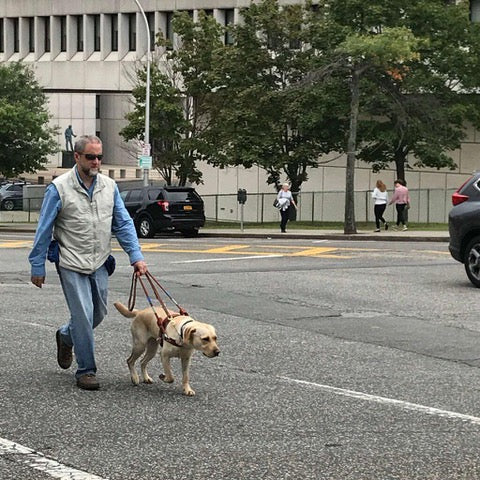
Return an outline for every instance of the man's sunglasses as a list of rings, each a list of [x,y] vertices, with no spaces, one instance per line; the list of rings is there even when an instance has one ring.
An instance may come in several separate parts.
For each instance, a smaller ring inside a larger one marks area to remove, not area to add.
[[[97,159],[100,161],[102,160],[103,156],[102,154],[97,155],[93,154],[83,154],[83,153],[79,155],[81,155],[85,156],[86,159],[90,161],[95,161],[93,160]]]

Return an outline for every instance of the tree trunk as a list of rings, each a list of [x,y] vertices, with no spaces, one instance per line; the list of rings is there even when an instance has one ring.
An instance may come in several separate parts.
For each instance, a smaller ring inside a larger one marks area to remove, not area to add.
[[[351,104],[350,117],[349,134],[347,148],[346,182],[345,203],[344,234],[357,234],[355,219],[354,190],[354,180],[355,170],[356,152],[357,130],[359,109],[360,91],[360,72],[357,68],[353,68],[352,72],[351,89]]]
[[[396,167],[397,179],[405,180],[405,173],[406,155],[401,152],[395,152],[395,161]]]

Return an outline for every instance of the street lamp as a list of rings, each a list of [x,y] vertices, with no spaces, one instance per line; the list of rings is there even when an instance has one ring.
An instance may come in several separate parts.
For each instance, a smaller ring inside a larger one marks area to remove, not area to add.
[[[472,23],[480,23],[480,0],[470,0],[470,19]]]
[[[135,1],[143,17],[147,35],[147,67],[146,88],[145,111],[145,120],[144,143],[144,148],[143,155],[150,157],[151,153],[150,148],[149,132],[150,118],[150,59],[151,47],[150,30],[147,17],[144,10],[138,0]],[[144,186],[148,186],[149,182],[149,168],[143,168],[143,180]]]

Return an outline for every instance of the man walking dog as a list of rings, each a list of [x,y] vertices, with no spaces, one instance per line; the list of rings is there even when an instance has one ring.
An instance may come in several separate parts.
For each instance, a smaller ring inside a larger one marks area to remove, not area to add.
[[[41,289],[46,280],[45,262],[52,238],[58,242],[58,256],[55,260],[65,298],[70,312],[70,320],[56,332],[57,360],[60,368],[67,369],[72,365],[74,349],[77,367],[75,376],[78,388],[96,391],[100,386],[96,376],[93,329],[101,323],[107,312],[108,275],[114,261],[110,254],[112,232],[128,256],[137,276],[146,273],[147,267],[142,254],[132,219],[125,208],[114,180],[98,173],[103,155],[101,140],[95,136],[82,136],[75,144],[74,150],[75,166],[68,172],[56,178],[47,188],[41,210],[33,247],[29,256],[32,283]]]

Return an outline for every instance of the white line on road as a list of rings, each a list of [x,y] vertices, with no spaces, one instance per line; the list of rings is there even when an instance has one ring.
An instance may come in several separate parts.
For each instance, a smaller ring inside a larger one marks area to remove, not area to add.
[[[408,410],[431,415],[453,419],[458,419],[476,425],[480,425],[480,418],[473,416],[436,408],[385,397],[365,393],[331,386],[322,384],[295,379],[283,376],[279,376],[276,378],[286,381],[290,383],[294,383],[311,387],[338,395],[386,405],[393,405]]]
[[[173,264],[195,263],[206,262],[222,261],[243,260],[248,259],[271,258],[276,258],[285,256],[280,254],[278,255],[260,255],[248,256],[244,256],[225,258],[202,259],[171,262]]]
[[[52,477],[67,480],[105,480],[107,479],[86,472],[69,467],[46,457],[42,454],[24,446],[6,439],[0,438],[0,456],[5,455],[13,455],[12,459],[20,462],[31,468],[38,470]]]

